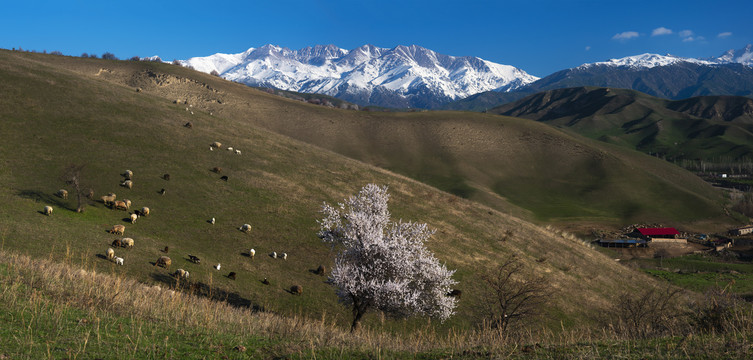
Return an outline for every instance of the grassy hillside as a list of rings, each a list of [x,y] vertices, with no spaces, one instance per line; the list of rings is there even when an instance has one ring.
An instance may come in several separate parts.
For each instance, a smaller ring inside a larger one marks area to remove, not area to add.
[[[645,152],[677,159],[730,159],[751,158],[753,154],[753,127],[751,119],[753,112],[753,100],[744,97],[716,96],[699,97],[678,101],[664,100],[631,90],[607,88],[580,87],[547,91],[489,110],[494,113],[528,118],[572,131],[581,135]]]
[[[172,109],[212,115],[213,118],[235,119],[234,126],[256,126],[404,175],[460,196],[485,204],[503,212],[531,219],[572,222],[583,221],[616,224],[639,221],[662,221],[674,223],[703,222],[708,223],[729,221],[723,213],[723,200],[715,190],[688,173],[648,157],[568,134],[541,124],[491,115],[460,112],[377,113],[332,109],[280,98],[214,77],[166,64],[98,61],[55,57],[40,57],[33,59],[56,68],[64,68],[84,77],[131,89],[140,88],[142,96],[174,102]]]
[[[503,256],[514,255],[536,276],[545,276],[553,292],[544,323],[558,327],[593,322],[592,314],[611,305],[623,290],[651,286],[651,278],[619,265],[567,234],[535,225],[404,177],[262,128],[257,123],[280,126],[299,124],[298,133],[322,131],[323,119],[339,122],[354,135],[351,124],[372,120],[373,126],[399,125],[401,136],[388,143],[396,151],[382,156],[376,142],[360,147],[329,137],[332,147],[375,160],[423,165],[429,174],[465,168],[467,159],[452,167],[430,166],[446,164],[444,157],[430,157],[423,151],[467,148],[470,154],[484,150],[452,135],[452,121],[482,140],[482,129],[510,128],[512,134],[522,135],[517,127],[524,120],[475,118],[466,123],[444,118],[452,113],[437,114],[436,118],[423,114],[372,115],[348,111],[337,111],[290,101],[185,69],[163,64],[82,59],[1,51],[0,64],[0,132],[4,137],[0,150],[0,243],[3,249],[50,259],[70,259],[92,270],[126,276],[148,284],[175,285],[167,270],[152,265],[166,245],[173,260],[171,270],[183,268],[191,272],[191,291],[236,305],[281,314],[328,319],[336,324],[347,324],[350,312],[338,304],[332,287],[311,272],[321,264],[330,267],[334,253],[316,237],[318,210],[322,202],[335,202],[355,193],[369,181],[390,186],[392,217],[424,222],[438,230],[428,247],[456,273],[463,295],[456,315],[436,329],[473,328],[482,323],[487,296],[479,275]],[[64,185],[58,177],[69,164],[86,164],[82,182],[95,190],[96,198],[111,191],[133,201],[133,208],[150,207],[152,214],[131,225],[123,220],[128,214],[94,202],[79,214],[72,196],[66,201],[52,195]],[[125,236],[135,238],[135,248],[115,250],[126,261],[122,268],[102,258],[115,236],[105,232],[114,224],[125,224]],[[394,321],[371,313],[363,325],[400,332],[427,324],[425,319]],[[400,142],[429,135],[422,130],[431,125],[444,132],[451,147]],[[542,126],[545,140],[555,146],[566,139]],[[134,189],[119,187],[125,169],[133,170]],[[214,140],[243,151],[241,156],[226,150],[208,150]],[[176,104],[169,95],[174,85],[190,103]],[[570,155],[596,152],[576,142]],[[302,296],[293,296],[286,290],[297,283],[305,288]],[[272,251],[289,253],[286,261],[265,256]],[[56,208],[50,217],[39,213],[46,204]],[[244,222],[254,226],[249,235],[237,230]],[[201,265],[188,262],[187,254],[201,257]],[[253,260],[243,254],[253,247],[258,253]],[[227,278],[229,271],[238,272],[237,281]],[[416,146],[416,154],[399,152]],[[632,166],[635,171],[643,160],[640,156]],[[359,138],[369,139],[367,127]],[[218,273],[210,265],[223,264]],[[210,171],[219,165],[222,175]],[[669,187],[664,191],[688,191]],[[605,160],[616,156],[601,153]],[[266,276],[271,285],[260,283]],[[206,222],[214,216],[216,225]],[[430,162],[418,161],[426,155]]]

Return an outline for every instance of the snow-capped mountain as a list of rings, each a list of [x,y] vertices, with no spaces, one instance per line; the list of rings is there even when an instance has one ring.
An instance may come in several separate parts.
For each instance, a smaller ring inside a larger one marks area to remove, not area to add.
[[[704,59],[688,58],[671,55],[666,55],[652,54],[648,53],[600,62],[584,64],[575,69],[586,69],[591,67],[606,66],[619,67],[642,68],[650,69],[655,67],[668,66],[680,63],[688,63],[700,65],[736,64],[740,64],[748,66],[753,66],[753,45],[749,44],[745,48],[738,50],[731,49],[726,52],[720,57]]]
[[[209,73],[215,71],[228,80],[255,86],[269,86],[290,91],[325,94],[363,105],[376,105],[396,107],[434,107],[450,101],[486,91],[511,91],[539,79],[515,67],[495,63],[475,57],[457,57],[440,54],[419,46],[400,46],[390,49],[367,45],[351,50],[342,49],[333,45],[308,47],[296,50],[270,45],[257,48],[252,48],[240,54],[217,54],[180,61],[185,66],[191,66],[197,70]]]

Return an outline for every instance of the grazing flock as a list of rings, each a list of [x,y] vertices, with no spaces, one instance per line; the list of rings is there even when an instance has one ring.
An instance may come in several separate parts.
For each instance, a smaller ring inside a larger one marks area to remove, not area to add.
[[[135,239],[128,237],[119,237],[110,242],[110,246],[105,252],[105,259],[112,262],[116,265],[124,266],[125,258],[116,255],[116,249],[130,249],[134,247]],[[113,210],[129,211],[133,205],[130,199],[118,199],[115,193],[110,192],[106,195],[99,197],[101,203]],[[130,224],[135,224],[138,219],[148,217],[151,212],[149,207],[144,206],[139,210],[135,210],[129,214],[127,219]],[[134,173],[130,169],[121,174],[123,178],[119,185],[130,190],[134,188]],[[153,264],[154,267],[162,267],[169,271],[172,261],[167,255],[160,255]],[[187,270],[180,268],[169,274],[178,281],[188,281],[190,275]],[[114,224],[107,232],[116,235],[124,236],[126,228],[124,224]],[[287,260],[288,254],[284,252],[272,252],[268,255],[274,259]],[[289,289],[290,294],[301,295],[303,291],[301,285],[293,285]],[[187,260],[196,265],[201,265],[201,259],[195,255],[187,254]],[[237,229],[244,233],[249,233],[253,230],[251,224],[243,224]],[[68,199],[68,190],[60,189],[54,194],[62,199]],[[239,277],[239,273],[231,270],[226,277],[234,281]],[[212,151],[222,148],[222,143],[214,142],[208,147]],[[42,213],[48,216],[52,215],[53,206],[45,206]],[[228,147],[227,151],[238,155],[242,154],[240,149]],[[252,247],[246,254],[253,260],[257,251]],[[324,275],[325,267],[321,264],[314,274]],[[215,167],[210,170],[218,175],[224,171],[221,167]],[[168,182],[171,178],[170,174],[166,173],[160,177]],[[222,264],[211,265],[216,271],[220,271]],[[217,221],[213,216],[208,222],[212,225]],[[88,198],[93,199],[93,190],[89,190]],[[261,284],[269,285],[269,281],[265,277]],[[169,247],[165,246],[162,252],[168,254]],[[166,191],[163,187],[158,193],[164,195]],[[225,181],[229,178],[224,174],[220,179]]]

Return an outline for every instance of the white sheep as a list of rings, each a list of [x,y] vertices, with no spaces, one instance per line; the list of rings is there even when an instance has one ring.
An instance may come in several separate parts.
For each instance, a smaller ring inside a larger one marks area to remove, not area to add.
[[[125,180],[124,182],[120,184],[120,186],[125,187],[129,189],[132,189],[133,183],[131,180]]]
[[[138,215],[134,213],[132,214],[130,214],[130,220],[132,224],[138,219]]]
[[[133,173],[131,170],[127,170],[121,175],[127,180],[128,180],[132,179]]]
[[[131,238],[122,238],[121,241],[122,246],[126,248],[132,248],[134,245],[134,240]]]
[[[45,206],[43,211],[44,215],[46,215],[48,216],[52,214],[53,210],[52,206]]]
[[[150,213],[150,208],[146,207],[142,207],[141,212],[140,210],[141,216],[148,216]]]
[[[283,252],[279,257],[283,259],[284,260],[288,259],[287,258],[287,253]]]
[[[217,265],[213,266],[215,269],[219,271],[221,267],[221,265],[219,262]]]
[[[56,195],[61,198],[63,199],[67,199],[68,197],[68,191],[64,189],[59,189]]]
[[[121,257],[115,257],[114,259],[116,264],[121,266],[124,265],[124,259]]]
[[[216,221],[214,217],[212,218],[211,218],[210,222],[213,226],[215,224],[215,220]]]
[[[233,151],[234,151],[233,147],[228,147],[227,150],[232,152]]]
[[[112,260],[114,257],[114,250],[112,248],[108,248],[106,252],[106,256],[108,260]]]
[[[222,144],[219,142],[216,141],[214,142],[210,145],[210,148],[218,148],[218,149],[222,147]]]
[[[241,155],[241,150],[237,149],[235,151],[236,154]]]
[[[253,249],[250,249],[249,254],[251,258],[254,258],[255,254],[255,249],[251,248]]]
[[[190,275],[189,272],[183,269],[177,269],[173,275],[178,278],[183,279],[188,279],[189,275]]]
[[[251,225],[247,224],[243,224],[239,229],[239,230],[247,233],[250,232],[251,228]]]
[[[275,252],[273,252],[268,255],[273,258],[277,258],[277,253]]]

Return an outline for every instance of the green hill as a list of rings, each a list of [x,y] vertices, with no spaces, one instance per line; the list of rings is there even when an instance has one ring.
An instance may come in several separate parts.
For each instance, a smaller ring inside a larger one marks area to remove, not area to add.
[[[329,267],[334,254],[316,236],[319,205],[340,201],[370,182],[390,186],[392,217],[429,223],[437,232],[428,247],[453,270],[464,294],[456,315],[438,328],[474,328],[484,319],[485,292],[479,275],[501,257],[514,254],[536,274],[546,276],[554,292],[547,308],[549,325],[589,323],[594,309],[606,309],[626,287],[637,289],[652,283],[646,276],[619,265],[569,235],[532,224],[489,207],[435,189],[398,173],[477,199],[504,211],[524,213],[529,210],[541,218],[569,218],[617,219],[654,215],[668,220],[719,219],[721,200],[712,189],[687,173],[646,156],[564,134],[558,130],[526,120],[478,114],[450,113],[380,114],[331,109],[285,99],[176,66],[143,62],[111,61],[0,51],[0,132],[4,137],[0,150],[0,237],[3,249],[71,262],[97,271],[131,277],[148,284],[173,284],[166,270],[152,265],[167,245],[173,269],[189,269],[195,291],[239,305],[281,314],[325,317],[338,324],[347,323],[350,313],[338,304],[333,289],[312,271],[322,264]],[[79,214],[72,195],[67,201],[52,195],[64,185],[59,176],[69,164],[85,164],[82,184],[95,190],[95,198],[110,192],[133,201],[133,208],[151,207],[151,215],[131,224],[123,220],[128,214],[94,202]],[[101,258],[115,236],[105,232],[114,224],[125,224],[125,235],[136,240],[133,250],[117,249],[115,254],[125,258],[125,266],[117,266]],[[378,314],[371,314],[364,325],[399,330],[424,325],[424,319],[381,322]],[[126,168],[134,171],[132,190],[119,186]],[[209,150],[214,140],[243,151]],[[295,283],[304,287],[304,296],[293,296],[286,291]],[[265,254],[287,251],[288,260],[273,259]],[[46,204],[56,208],[50,217],[39,213]],[[244,222],[254,226],[249,235],[237,230]],[[188,262],[188,253],[202,258],[201,265]],[[250,247],[257,250],[254,260],[244,255]],[[238,272],[237,281],[227,278],[229,271]],[[210,265],[223,264],[218,273]],[[363,162],[384,166],[393,172]],[[221,175],[211,171],[221,166]],[[266,277],[272,285],[260,283]]]
[[[741,159],[753,157],[753,100],[745,97],[721,96],[704,96],[675,101],[661,99],[631,90],[608,88],[579,87],[542,92],[518,101],[495,108],[489,112],[510,116],[523,117],[572,131],[581,135],[633,149],[674,159]]]

